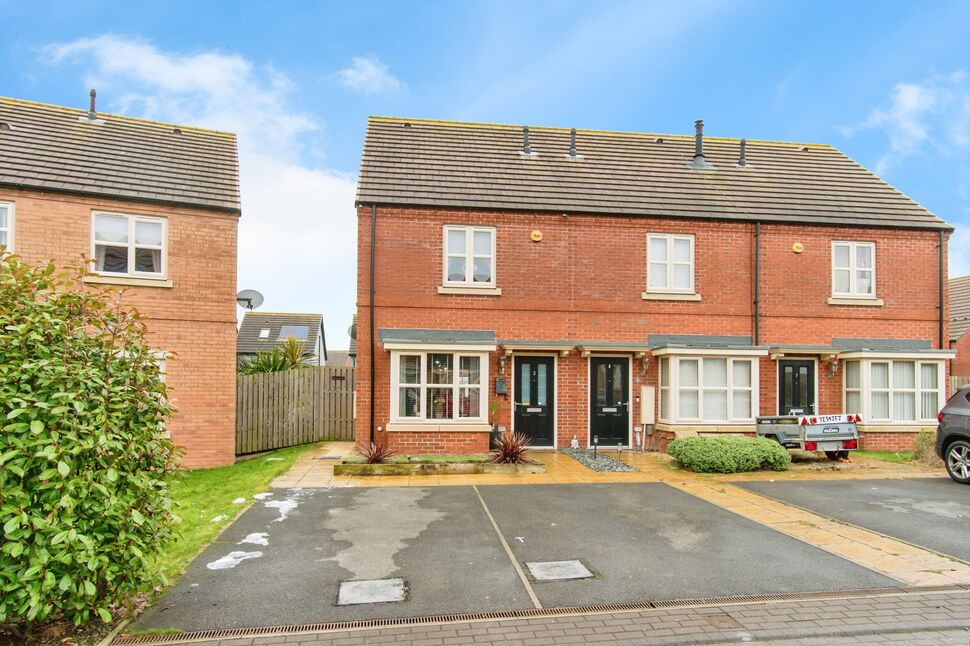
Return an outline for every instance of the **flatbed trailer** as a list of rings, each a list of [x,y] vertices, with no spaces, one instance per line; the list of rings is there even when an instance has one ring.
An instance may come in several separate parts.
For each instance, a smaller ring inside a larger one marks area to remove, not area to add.
[[[775,440],[787,448],[796,448],[811,452],[820,451],[825,453],[829,459],[835,460],[847,456],[849,451],[860,449],[857,423],[861,421],[861,416],[854,414],[840,414],[836,415],[808,415],[764,416],[756,418],[757,435]]]

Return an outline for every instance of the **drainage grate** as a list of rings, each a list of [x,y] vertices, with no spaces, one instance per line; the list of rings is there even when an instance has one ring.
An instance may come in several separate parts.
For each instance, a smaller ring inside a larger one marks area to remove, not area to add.
[[[792,593],[775,593],[748,595],[593,605],[543,609],[527,609],[385,619],[378,619],[281,626],[198,631],[163,635],[149,635],[137,637],[119,637],[112,642],[113,646],[146,646],[189,643],[215,639],[227,639],[276,635],[291,635],[432,624],[461,623],[476,621],[564,616],[569,615],[629,612],[658,609],[732,605],[768,602],[801,601],[817,599],[862,598],[881,596],[970,591],[970,584],[954,584],[905,587],[887,587]]]

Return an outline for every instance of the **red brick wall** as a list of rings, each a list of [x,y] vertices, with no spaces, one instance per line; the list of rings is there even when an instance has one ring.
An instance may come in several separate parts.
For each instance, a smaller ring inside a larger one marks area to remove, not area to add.
[[[911,432],[868,432],[860,431],[861,448],[865,450],[888,451],[910,451],[914,449],[915,433]]]
[[[967,332],[955,342],[951,346],[952,349],[956,350],[957,356],[951,363],[951,375],[961,377],[970,377],[970,332]]]
[[[234,462],[235,396],[236,239],[238,216],[215,211],[134,203],[98,198],[0,188],[0,200],[15,202],[15,252],[31,262],[52,259],[60,264],[90,256],[92,210],[167,217],[168,221],[168,276],[174,287],[126,287],[125,301],[149,317],[149,334],[156,348],[175,355],[166,362],[167,378],[178,411],[167,425],[175,442],[188,450],[182,464],[189,468],[223,465]]]
[[[464,454],[487,453],[489,449],[489,433],[477,432],[429,432],[423,433],[393,432],[391,433],[381,433],[377,440],[385,442],[399,455],[456,454]]]
[[[376,328],[494,329],[498,338],[550,340],[645,342],[650,333],[681,334],[753,335],[754,224],[738,222],[379,207],[376,246]],[[830,344],[833,337],[870,337],[927,339],[936,344],[938,337],[938,233],[923,231],[902,231],[762,224],[761,344]],[[442,272],[442,226],[448,224],[495,226],[497,230],[496,281],[502,296],[462,296],[437,294]],[[640,298],[646,283],[646,238],[648,231],[695,234],[695,286],[701,302],[647,301]],[[826,302],[831,295],[831,241],[839,239],[876,241],[877,296],[886,303],[881,307],[832,306]],[[357,431],[359,440],[368,436],[370,407],[369,272],[370,206],[359,208],[358,257],[358,348]],[[575,351],[559,360],[558,438],[560,446],[566,446],[574,433],[584,445],[588,427],[588,360]],[[819,362],[819,413],[842,410],[842,367],[833,375]],[[385,427],[388,421],[389,353],[377,345],[375,426]],[[764,357],[760,372],[760,403],[762,414],[775,414],[777,404],[777,363]],[[657,385],[657,359],[651,359],[646,375],[640,375],[640,360],[634,360],[632,396],[639,395],[640,384]],[[509,403],[501,398],[496,422],[511,428]],[[490,399],[494,401],[494,379],[498,374],[497,355],[493,355],[490,368]],[[639,404],[633,403],[633,423],[640,423]],[[533,229],[543,232],[542,242],[530,241]],[[799,255],[791,250],[795,241],[805,246]]]

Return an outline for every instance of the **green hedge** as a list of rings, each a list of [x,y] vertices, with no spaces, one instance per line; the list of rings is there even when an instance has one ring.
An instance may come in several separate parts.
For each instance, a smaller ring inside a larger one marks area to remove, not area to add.
[[[778,471],[789,470],[791,458],[787,450],[775,441],[758,437],[720,436],[722,437],[687,437],[675,439],[669,446],[667,451],[681,467],[697,472],[706,473],[733,473],[753,471],[762,469]]]

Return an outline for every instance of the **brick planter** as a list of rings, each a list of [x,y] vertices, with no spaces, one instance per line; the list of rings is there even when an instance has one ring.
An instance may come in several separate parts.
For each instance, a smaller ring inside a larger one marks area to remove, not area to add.
[[[463,475],[476,474],[546,473],[546,466],[540,463],[530,464],[499,464],[484,462],[460,462],[456,463],[402,463],[380,464],[334,464],[334,475],[372,476],[439,475],[459,474]]]

